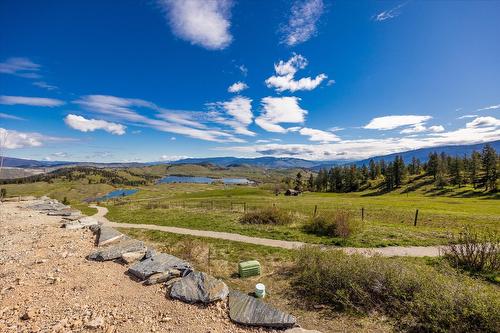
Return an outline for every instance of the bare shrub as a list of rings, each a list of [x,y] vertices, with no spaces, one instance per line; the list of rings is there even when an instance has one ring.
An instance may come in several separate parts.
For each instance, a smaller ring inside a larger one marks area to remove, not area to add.
[[[444,248],[444,257],[449,261],[452,266],[464,269],[473,272],[496,272],[500,270],[500,235],[495,232],[480,233],[470,227],[466,227],[462,232],[457,235],[449,237],[452,244]]]
[[[243,215],[240,219],[240,223],[245,224],[259,224],[280,225],[284,225],[292,223],[292,214],[288,211],[282,210],[275,207],[271,207],[269,208],[264,208],[253,212],[249,212]]]
[[[340,237],[345,239],[359,231],[361,224],[354,219],[352,215],[349,211],[342,209],[338,209],[333,212],[326,212],[312,218],[309,223],[305,225],[305,230],[310,233],[327,236]]]

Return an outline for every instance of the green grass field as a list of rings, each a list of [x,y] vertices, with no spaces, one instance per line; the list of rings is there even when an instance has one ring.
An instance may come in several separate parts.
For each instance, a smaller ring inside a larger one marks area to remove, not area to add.
[[[438,196],[415,192],[404,194],[397,192],[379,195],[368,192],[342,194],[330,193],[306,193],[297,197],[275,196],[271,190],[254,187],[225,187],[221,185],[181,184],[164,185],[143,187],[138,193],[119,203],[108,202],[109,213],[108,217],[116,222],[153,224],[238,233],[246,235],[276,239],[293,240],[315,243],[367,247],[375,247],[397,245],[426,245],[447,244],[449,233],[459,232],[464,225],[473,225],[482,230],[500,230],[500,209],[499,200],[495,198],[476,196],[466,198],[460,197],[458,192],[453,192],[453,196]],[[346,240],[309,234],[303,231],[303,227],[314,211],[316,205],[319,212],[341,208],[350,210],[356,219],[361,219],[361,209],[364,208],[364,218],[362,232]],[[244,204],[250,210],[273,205],[294,212],[294,221],[291,225],[281,226],[250,225],[239,224],[238,219],[243,214]],[[417,226],[413,226],[416,209],[420,209]],[[471,190],[463,187],[461,191]]]

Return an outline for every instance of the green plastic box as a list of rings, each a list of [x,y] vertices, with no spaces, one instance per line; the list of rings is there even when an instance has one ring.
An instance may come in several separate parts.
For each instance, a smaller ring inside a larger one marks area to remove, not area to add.
[[[256,260],[252,260],[250,261],[240,262],[238,265],[239,270],[239,274],[241,278],[244,278],[253,276],[257,276],[261,274],[261,267],[260,263]]]

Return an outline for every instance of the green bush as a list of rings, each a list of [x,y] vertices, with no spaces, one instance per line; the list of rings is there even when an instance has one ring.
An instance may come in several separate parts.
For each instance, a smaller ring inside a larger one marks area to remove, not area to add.
[[[306,247],[300,251],[295,265],[294,284],[302,297],[316,303],[328,304],[340,310],[353,311],[366,314],[374,311],[386,314],[394,318],[399,329],[414,332],[498,332],[500,328],[500,292],[498,287],[485,284],[458,272],[444,263],[439,270],[429,266],[391,258],[375,257],[367,257],[360,255],[348,255],[340,251],[327,251],[311,247]]]
[[[244,224],[259,224],[280,225],[284,225],[292,223],[292,214],[288,211],[282,210],[275,207],[270,207],[247,213],[242,216],[239,221]]]
[[[359,231],[361,224],[353,218],[351,213],[349,211],[342,209],[338,209],[333,212],[324,212],[312,218],[305,226],[305,232],[312,233],[318,235],[337,237],[340,237],[345,239]]]

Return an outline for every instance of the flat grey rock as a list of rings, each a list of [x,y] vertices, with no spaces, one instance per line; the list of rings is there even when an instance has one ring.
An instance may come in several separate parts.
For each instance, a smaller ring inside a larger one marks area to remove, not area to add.
[[[229,289],[226,284],[222,281],[202,272],[195,272],[193,271],[172,285],[172,288],[170,292],[170,296],[175,299],[177,299],[187,303],[202,303],[206,304],[225,299],[229,293]]]
[[[143,242],[131,239],[125,240],[114,245],[96,250],[96,251],[89,255],[89,259],[99,261],[105,261],[119,259],[125,253],[131,252],[146,251],[146,248]]]
[[[289,314],[283,312],[267,304],[260,300],[237,291],[231,291],[229,295],[229,314],[232,321],[237,323],[246,325],[279,328],[290,328],[294,326],[296,322],[296,318]]]
[[[158,254],[143,260],[131,266],[128,271],[133,275],[142,280],[146,280],[150,276],[156,273],[166,272],[171,269],[176,269],[182,272],[191,270],[191,265],[187,262],[181,259],[174,256],[162,253]]]
[[[89,217],[83,217],[78,220],[82,225],[87,227],[93,225],[97,225],[98,223],[98,222],[95,218]]]
[[[181,273],[180,271],[175,269],[172,269],[165,272],[157,273],[156,273],[150,276],[144,283],[146,285],[151,285],[155,284],[162,283],[172,280],[172,279],[180,277]]]
[[[98,246],[104,246],[119,241],[124,235],[115,229],[111,227],[104,225],[100,227],[98,241]]]
[[[48,211],[47,214],[49,216],[60,216],[67,217],[72,215],[72,211],[68,210],[51,210],[53,211]]]
[[[122,254],[121,259],[124,263],[129,264],[131,264],[143,259],[144,256],[146,252],[145,248],[144,250],[133,252],[129,252]]]
[[[75,230],[84,228],[84,225],[77,221],[67,221],[69,222],[65,222],[62,226],[65,228],[69,230]]]

